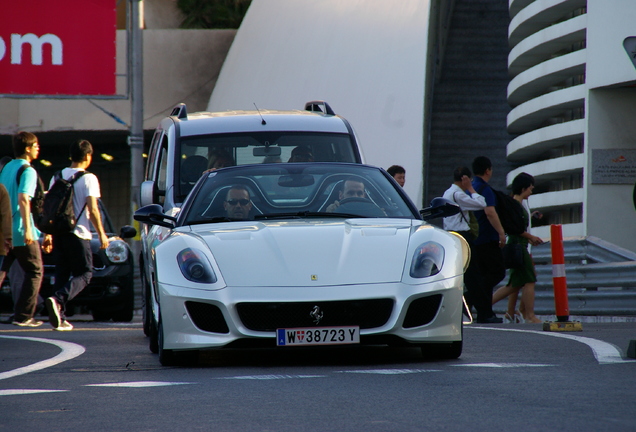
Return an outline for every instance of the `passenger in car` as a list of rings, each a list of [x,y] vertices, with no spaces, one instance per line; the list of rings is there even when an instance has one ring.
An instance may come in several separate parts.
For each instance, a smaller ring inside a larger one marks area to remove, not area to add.
[[[230,219],[237,220],[246,220],[250,218],[250,213],[252,209],[252,204],[249,191],[244,185],[235,185],[230,188],[227,194],[226,200],[223,204],[226,212],[226,216]]]
[[[292,151],[291,156],[288,162],[314,162],[314,157],[312,152],[310,148],[305,145],[295,147]]]
[[[224,150],[220,149],[211,149],[208,154],[208,171],[237,165],[230,153]]]

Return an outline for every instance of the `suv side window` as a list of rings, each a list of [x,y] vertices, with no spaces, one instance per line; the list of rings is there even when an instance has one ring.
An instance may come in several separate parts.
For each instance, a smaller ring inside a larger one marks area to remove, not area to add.
[[[157,190],[159,198],[159,203],[164,205],[167,186],[168,155],[168,141],[167,136],[164,135],[159,153],[158,164],[158,168],[156,180]]]
[[[151,144],[148,157],[145,173],[144,180],[152,180],[154,175],[156,165],[157,151],[159,147],[159,143],[161,135],[162,134],[160,130],[157,130],[154,135]]]

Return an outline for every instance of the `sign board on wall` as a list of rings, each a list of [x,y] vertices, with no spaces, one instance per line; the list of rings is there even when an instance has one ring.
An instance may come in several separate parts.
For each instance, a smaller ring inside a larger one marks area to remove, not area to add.
[[[0,15],[0,94],[21,95],[114,95],[116,91],[116,0],[20,0],[3,3]]]
[[[592,150],[592,167],[591,184],[634,184],[636,181],[636,150],[630,149],[599,149],[597,150]]]

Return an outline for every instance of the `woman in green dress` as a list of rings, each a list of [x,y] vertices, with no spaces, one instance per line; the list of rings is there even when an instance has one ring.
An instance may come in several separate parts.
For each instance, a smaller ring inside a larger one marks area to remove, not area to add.
[[[540,238],[529,233],[531,219],[529,209],[524,203],[531,194],[534,188],[534,178],[526,173],[521,173],[514,178],[512,185],[513,197],[523,209],[523,214],[526,231],[519,235],[509,235],[507,243],[512,244],[520,244],[524,246],[523,253],[523,266],[511,269],[510,279],[507,285],[499,288],[493,295],[493,304],[509,296],[508,308],[506,319],[512,322],[523,322],[520,318],[515,319],[516,313],[515,309],[518,295],[521,289],[521,302],[520,309],[524,321],[531,323],[540,323],[534,312],[535,284],[537,280],[534,264],[527,245],[538,245],[544,242]]]

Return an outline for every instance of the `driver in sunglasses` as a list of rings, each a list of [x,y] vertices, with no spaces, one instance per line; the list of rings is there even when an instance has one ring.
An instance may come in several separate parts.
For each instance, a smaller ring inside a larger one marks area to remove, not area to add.
[[[226,199],[224,203],[224,208],[226,212],[226,216],[230,219],[237,220],[248,220],[250,212],[252,208],[252,204],[249,192],[246,187],[239,185],[235,185],[228,191]]]

